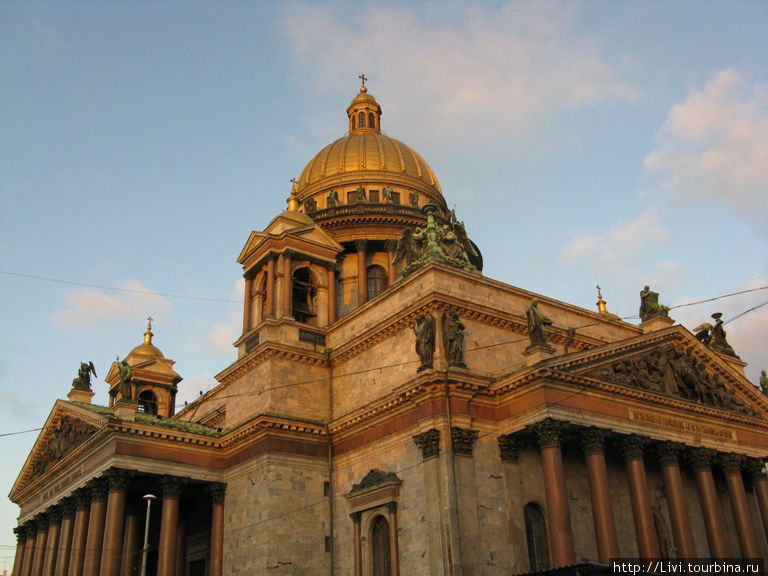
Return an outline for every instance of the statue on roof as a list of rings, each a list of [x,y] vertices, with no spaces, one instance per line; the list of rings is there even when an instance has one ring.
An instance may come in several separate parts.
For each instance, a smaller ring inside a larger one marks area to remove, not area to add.
[[[669,318],[669,307],[664,305],[659,304],[659,293],[651,291],[647,284],[640,293],[641,303],[639,311],[641,322],[645,322],[656,317],[660,317]]]
[[[125,359],[121,361],[118,356],[116,360],[118,366],[119,374],[119,391],[123,399],[129,401],[133,401],[131,384],[132,376],[132,369]]]
[[[546,338],[545,327],[553,324],[552,320],[543,314],[538,308],[538,302],[537,298],[533,298],[530,305],[526,311],[526,316],[528,327],[530,342],[529,348],[540,346],[548,347]]]
[[[768,375],[766,374],[766,370],[762,370],[760,376],[760,387],[763,393],[763,394],[768,395]]]
[[[423,209],[427,216],[427,223],[425,227],[418,227],[404,230],[398,242],[392,264],[396,265],[402,262],[403,266],[399,279],[403,278],[430,262],[439,262],[474,273],[480,273],[482,269],[482,257],[476,245],[468,238],[463,223],[449,219],[445,224],[438,224],[437,217],[439,210],[438,206],[434,204],[426,204]]]
[[[88,391],[88,392],[92,391],[90,377],[91,372],[95,378],[97,377],[93,363],[90,361],[86,364],[85,362],[81,362],[78,370],[78,374],[77,378],[73,379],[72,386],[74,390]]]
[[[388,186],[384,188],[382,192],[383,194],[383,199],[384,203],[389,203],[389,204],[393,203],[393,192],[394,192],[393,188],[392,188]]]
[[[715,324],[703,323],[693,330],[697,339],[698,339],[709,348],[718,353],[738,358],[733,349],[727,341],[726,331],[723,329],[722,313],[718,312],[710,316],[715,320]]]
[[[329,194],[326,200],[327,208],[336,207],[339,203],[338,193],[334,188]]]

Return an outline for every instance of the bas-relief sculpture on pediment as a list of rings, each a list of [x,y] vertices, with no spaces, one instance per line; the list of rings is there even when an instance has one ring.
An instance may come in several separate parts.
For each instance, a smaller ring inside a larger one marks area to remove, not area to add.
[[[704,361],[688,354],[684,350],[667,344],[641,354],[621,357],[585,373],[587,377],[620,385],[678,397],[694,402],[751,416],[757,416],[757,412],[732,391],[721,376],[708,371]]]
[[[94,426],[73,418],[64,417],[53,425],[54,429],[48,441],[40,450],[32,466],[32,476],[38,476],[50,468],[74,448],[82,443],[98,429]]]

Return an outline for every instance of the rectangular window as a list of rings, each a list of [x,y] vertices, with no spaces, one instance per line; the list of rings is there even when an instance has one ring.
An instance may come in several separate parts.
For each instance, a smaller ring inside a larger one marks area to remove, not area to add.
[[[395,204],[400,204],[400,192],[397,192],[393,191],[392,194],[392,202]]]
[[[372,202],[379,202],[379,190],[376,190],[372,189],[370,190],[369,191],[369,201]]]

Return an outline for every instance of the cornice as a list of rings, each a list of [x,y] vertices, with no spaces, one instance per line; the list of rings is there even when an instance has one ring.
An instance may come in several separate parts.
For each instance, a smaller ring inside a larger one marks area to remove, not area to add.
[[[258,345],[255,349],[236,361],[214,377],[224,386],[253,369],[257,365],[272,358],[286,359],[314,366],[328,366],[328,360],[327,355],[282,343],[277,343],[272,340]]]
[[[288,418],[277,415],[263,414],[227,433],[221,440],[221,446],[228,455],[243,445],[271,432],[287,433],[295,437],[307,439],[327,439],[328,433],[327,427],[324,423]]]

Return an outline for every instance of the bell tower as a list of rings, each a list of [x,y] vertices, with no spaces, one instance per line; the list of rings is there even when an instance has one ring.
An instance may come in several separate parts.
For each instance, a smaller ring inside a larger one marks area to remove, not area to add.
[[[130,384],[131,398],[125,399],[138,403],[138,412],[164,417],[174,416],[177,385],[183,378],[173,370],[174,361],[165,357],[161,351],[152,343],[153,334],[151,330],[153,319],[150,315],[142,344],[133,348],[123,360],[113,362],[105,381],[109,384],[110,408],[117,402],[124,399],[123,390]],[[126,363],[131,368],[121,376],[120,363]],[[126,374],[130,374],[128,384],[121,387],[122,381],[126,378]]]

